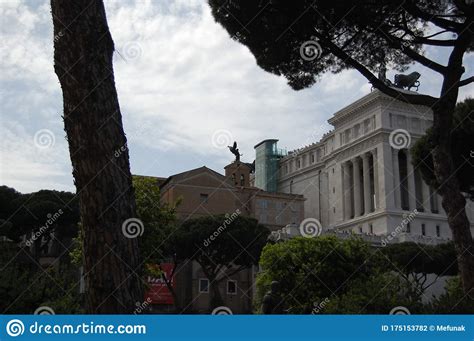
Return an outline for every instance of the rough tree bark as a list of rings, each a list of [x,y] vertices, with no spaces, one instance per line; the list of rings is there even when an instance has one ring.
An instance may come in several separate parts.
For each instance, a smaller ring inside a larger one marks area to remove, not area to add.
[[[209,310],[212,311],[213,309],[224,305],[224,303],[219,288],[220,281],[217,281],[216,278],[211,276],[213,278],[209,278],[210,286],[210,293],[211,297],[209,306]]]
[[[54,31],[54,68],[60,82],[63,94],[64,121],[75,183],[79,197],[84,239],[83,249],[88,313],[131,313],[136,307],[136,302],[143,302],[143,297],[139,267],[138,239],[126,238],[122,232],[122,225],[127,218],[135,217],[135,202],[129,163],[129,158],[114,79],[112,58],[113,60],[114,44],[108,27],[103,0],[51,0]],[[116,150],[120,150],[119,157],[113,157]]]
[[[461,192],[452,155],[451,132],[453,128],[453,116],[459,92],[459,83],[464,71],[462,64],[464,54],[471,42],[472,35],[469,29],[465,29],[458,37],[454,48],[450,56],[440,95],[440,101],[433,106],[433,137],[437,144],[432,152],[434,167],[434,174],[441,185],[438,191],[442,197],[442,205],[447,215],[448,223],[452,231],[453,239],[456,248],[459,268],[464,292],[474,299],[474,244],[470,228],[470,223],[467,217],[465,208],[466,202],[465,198]],[[468,20],[466,27],[472,25],[472,20]]]

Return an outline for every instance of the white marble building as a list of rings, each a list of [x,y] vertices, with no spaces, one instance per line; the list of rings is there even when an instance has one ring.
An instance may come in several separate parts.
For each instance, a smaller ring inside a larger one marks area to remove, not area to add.
[[[451,239],[451,232],[448,226],[446,216],[441,204],[441,198],[422,180],[420,172],[411,165],[411,156],[406,148],[401,149],[397,142],[405,142],[393,138],[395,129],[403,129],[411,140],[410,147],[432,124],[432,113],[428,107],[410,105],[393,99],[376,90],[366,96],[337,112],[328,122],[334,126],[333,130],[325,135],[320,141],[292,152],[279,159],[279,173],[275,178],[277,191],[286,193],[303,194],[305,198],[305,217],[318,219],[325,230],[341,233],[358,233],[382,243],[409,241],[415,241],[425,243],[441,243]],[[474,232],[474,205],[468,200],[467,213]],[[256,163],[257,175],[260,165],[257,157]],[[266,140],[275,144],[276,151],[276,140]]]

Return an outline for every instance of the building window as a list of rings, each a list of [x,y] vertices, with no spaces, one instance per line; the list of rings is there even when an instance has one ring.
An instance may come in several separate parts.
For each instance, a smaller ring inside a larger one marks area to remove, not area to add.
[[[240,186],[244,186],[245,184],[245,178],[243,174],[241,174],[240,177]]]
[[[233,280],[228,280],[227,283],[227,294],[234,295],[238,294],[237,293],[237,281]]]
[[[335,193],[335,187],[333,187],[333,193]]]
[[[363,229],[360,225],[359,227],[359,233],[362,234],[363,233]]]
[[[311,154],[311,163],[314,163],[315,162],[315,158],[314,154]]]
[[[293,192],[293,180],[291,180],[290,182],[289,191],[291,195]]]
[[[334,174],[335,173],[335,169],[333,167],[332,169],[332,173]]]
[[[424,237],[426,234],[426,229],[425,224],[421,224],[421,232]]]
[[[373,225],[371,224],[369,224],[369,232],[370,234],[374,234],[373,227]]]
[[[259,199],[258,201],[257,199],[257,204],[259,208],[266,209],[268,208],[268,201],[264,199]]]
[[[370,117],[369,119],[364,120],[363,125],[364,123],[364,134],[365,134],[372,130],[371,121]]]
[[[336,210],[334,206],[333,209],[333,213],[336,213]]]
[[[438,225],[436,225],[436,236],[439,237],[440,237],[440,226]]]
[[[202,193],[201,192],[200,197],[202,203],[207,203],[208,201],[208,194]]]
[[[353,129],[354,129],[354,138],[358,138],[360,134],[360,124],[356,124]]]
[[[351,133],[350,129],[346,129],[344,132],[345,136],[344,139],[347,144],[351,139]]]
[[[209,280],[204,278],[200,278],[202,279],[199,279],[199,293],[208,293],[209,291]]]
[[[407,232],[405,233],[411,233],[411,228],[410,223],[407,223],[405,231]]]
[[[301,166],[301,161],[299,160],[298,159],[296,165],[297,163],[297,168],[298,170]]]

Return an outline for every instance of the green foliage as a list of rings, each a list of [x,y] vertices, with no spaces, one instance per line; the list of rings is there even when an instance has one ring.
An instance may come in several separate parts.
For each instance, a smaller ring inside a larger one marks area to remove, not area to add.
[[[461,187],[461,191],[467,194],[474,201],[474,164],[473,160],[474,142],[474,122],[473,118],[474,108],[474,99],[469,98],[464,101],[457,104],[454,114],[453,129],[451,133],[452,141],[452,153],[457,177]],[[429,129],[424,136],[419,139],[411,149],[413,157],[413,164],[420,169],[424,180],[434,188],[438,188],[439,184],[433,172],[434,167],[431,152],[435,146],[435,139],[432,129]]]
[[[170,256],[170,237],[176,223],[176,214],[175,207],[180,203],[175,203],[171,205],[161,202],[159,187],[155,178],[142,176],[133,176],[133,185],[135,189],[135,193],[137,209],[137,214],[144,225],[144,234],[139,238],[141,258],[148,263],[160,263],[164,257]]]
[[[334,296],[330,298],[328,304],[324,307],[320,313],[329,314],[388,314],[390,310],[396,307],[401,306],[408,308],[411,313],[421,313],[422,305],[419,299],[412,299],[411,291],[413,290],[412,286],[401,278],[393,273],[389,272],[378,272],[365,279],[359,279],[352,281],[348,290],[341,295]]]
[[[82,266],[83,262],[83,252],[82,248],[83,244],[83,235],[82,224],[79,223],[79,229],[78,234],[76,238],[73,238],[73,246],[70,251],[69,256],[71,260],[71,263],[77,267],[78,267]]]
[[[448,280],[446,284],[446,292],[436,299],[430,304],[426,307],[426,313],[441,314],[472,314],[474,311],[474,300],[464,293],[462,288],[461,281],[459,277],[455,277]]]
[[[259,305],[264,295],[269,289],[271,281],[279,281],[282,291],[286,295],[286,305],[291,308],[291,313],[309,313],[312,309],[314,302],[320,302],[326,298],[330,298],[333,294],[340,295],[346,292],[355,281],[367,281],[379,267],[381,263],[379,258],[375,255],[368,244],[358,239],[341,240],[333,236],[327,236],[316,238],[295,238],[283,243],[279,243],[272,245],[267,245],[262,252],[260,264],[263,271],[258,277],[257,284],[257,305]]]
[[[23,235],[29,234],[34,231],[38,231],[40,227],[48,225],[47,230],[48,234],[54,231],[59,239],[66,237],[74,237],[77,233],[77,224],[79,220],[79,207],[77,198],[74,193],[49,190],[42,190],[32,193],[26,194],[22,194],[13,189],[5,186],[0,186],[0,202],[2,205],[0,212],[0,219],[4,219],[4,223],[0,224],[0,235],[5,236],[14,241],[18,242]]]
[[[452,276],[457,275],[458,271],[456,253],[453,242],[436,245],[423,245],[422,248],[417,244],[413,242],[404,242],[406,243],[389,244],[381,250],[386,256],[388,260],[387,267],[395,271],[407,274],[414,273],[435,274],[445,276]]]
[[[240,216],[236,212],[232,215],[223,215],[207,216],[188,220],[179,226],[174,234],[173,241],[173,249],[179,259],[192,259],[197,261],[208,275],[215,276],[222,267],[231,268],[246,268],[258,262],[262,248],[266,244],[269,231],[266,227],[258,223],[256,219]]]
[[[426,289],[431,283],[426,283],[426,275],[432,273],[444,276],[450,276],[457,274],[455,249],[452,243],[443,244],[435,246],[423,245],[423,251],[414,243],[402,243],[376,249],[358,238],[343,240],[333,236],[326,236],[315,238],[295,238],[282,243],[268,244],[262,252],[260,263],[262,271],[257,278],[257,294],[254,304],[258,311],[264,296],[269,289],[272,281],[280,282],[281,292],[285,297],[284,305],[290,308],[290,313],[349,314],[388,314],[393,307],[402,306],[408,308],[411,313],[440,312],[448,313],[451,306],[452,313],[466,311],[466,306],[462,304],[458,310],[453,308],[463,296],[461,286],[451,286],[447,293],[432,305],[423,306],[421,299]]]
[[[165,204],[160,201],[160,193],[156,178],[141,176],[133,176],[133,184],[135,191],[137,216],[142,222],[144,226],[144,231],[139,240],[141,257],[143,262],[153,264],[158,264],[163,261],[163,258],[171,256],[170,246],[171,242],[170,236],[176,223],[176,216],[175,207],[180,203],[176,203],[172,206]],[[82,234],[80,231],[78,235],[74,240],[75,245],[70,254],[73,262],[77,265],[82,265]],[[149,267],[145,267],[145,272],[150,273]]]
[[[2,270],[0,273],[0,310],[2,313],[15,314],[32,314],[39,306],[49,306],[57,313],[64,313],[73,314],[82,312],[81,308],[83,299],[79,293],[79,280],[76,268],[66,262],[58,265],[44,269],[37,263],[32,260],[31,256],[26,255],[29,251],[25,249],[21,249],[13,243],[7,242],[2,242],[0,246],[0,266]]]

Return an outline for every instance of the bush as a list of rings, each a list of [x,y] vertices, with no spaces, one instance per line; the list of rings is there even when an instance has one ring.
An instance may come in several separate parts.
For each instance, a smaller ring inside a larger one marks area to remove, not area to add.
[[[290,313],[310,313],[324,301],[332,313],[356,312],[385,313],[388,305],[397,302],[395,306],[408,303],[401,299],[403,290],[410,290],[403,287],[400,280],[389,274],[383,266],[383,261],[379,253],[362,240],[358,239],[341,240],[333,236],[325,236],[316,238],[295,238],[285,242],[266,246],[262,253],[260,263],[262,270],[257,279],[257,292],[255,306],[258,311],[265,293],[269,290],[272,281],[280,282],[281,291],[285,298],[285,305],[290,309]],[[375,296],[376,301],[366,307],[365,304],[372,299],[377,288],[382,288],[380,294]],[[373,291],[363,292],[368,284],[373,287]],[[382,284],[397,279],[385,289]],[[325,313],[325,309],[317,309]]]

